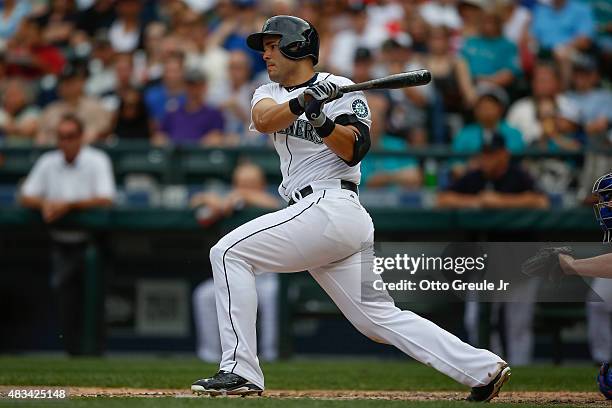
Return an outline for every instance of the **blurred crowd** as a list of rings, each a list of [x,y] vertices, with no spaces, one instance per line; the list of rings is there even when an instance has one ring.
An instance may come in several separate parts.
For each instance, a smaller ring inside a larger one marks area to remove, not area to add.
[[[56,145],[58,121],[66,114],[75,114],[84,124],[85,142],[141,139],[157,145],[248,146],[268,144],[267,136],[249,130],[250,100],[255,87],[269,80],[260,55],[246,47],[245,36],[260,29],[268,15],[295,14],[313,23],[321,36],[321,53],[317,70],[341,74],[359,82],[403,71],[428,68],[435,80],[428,86],[398,90],[369,92],[367,96],[373,118],[372,137],[375,148],[397,151],[443,144],[460,154],[476,154],[500,136],[508,152],[519,153],[532,146],[548,152],[581,152],[586,145],[608,146],[612,137],[612,6],[605,0],[150,0],[4,0],[0,2],[0,145]],[[391,185],[414,188],[427,183],[428,172],[439,173],[436,165],[406,157],[364,161],[364,184],[377,187]],[[562,190],[577,182],[576,169],[580,161],[547,159],[531,163],[551,190]],[[447,166],[452,177],[460,177],[473,166],[473,161],[456,159]]]

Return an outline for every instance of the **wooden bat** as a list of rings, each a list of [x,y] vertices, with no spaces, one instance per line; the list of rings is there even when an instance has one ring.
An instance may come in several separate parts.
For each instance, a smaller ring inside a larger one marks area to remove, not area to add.
[[[431,74],[428,70],[422,69],[392,75],[364,82],[340,87],[341,91],[344,93],[374,89],[394,89],[426,85],[431,81]]]

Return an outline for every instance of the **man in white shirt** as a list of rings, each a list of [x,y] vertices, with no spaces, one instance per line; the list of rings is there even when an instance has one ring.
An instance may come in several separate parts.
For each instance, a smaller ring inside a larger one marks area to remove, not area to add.
[[[87,232],[82,230],[69,230],[55,227],[54,223],[72,211],[111,206],[115,195],[115,184],[110,160],[104,152],[88,146],[83,146],[83,124],[75,115],[65,115],[60,119],[57,131],[58,145],[59,149],[45,153],[39,158],[22,186],[20,200],[22,206],[40,211],[45,222],[53,226],[50,231],[52,240],[52,275],[51,284],[58,297],[59,312],[65,349],[71,355],[83,354],[82,343],[84,324],[83,312],[84,299],[85,253],[92,240]],[[103,299],[99,299],[96,312],[97,322],[96,342],[93,353],[98,354],[102,352]]]

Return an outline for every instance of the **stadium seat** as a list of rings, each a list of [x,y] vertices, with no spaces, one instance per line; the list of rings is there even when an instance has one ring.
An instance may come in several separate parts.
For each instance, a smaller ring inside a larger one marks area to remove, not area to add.
[[[200,183],[210,178],[219,179],[227,182],[231,181],[232,174],[235,164],[235,159],[232,153],[221,150],[209,150],[205,151],[201,150],[184,150],[179,153],[178,165],[179,179],[185,183]]]

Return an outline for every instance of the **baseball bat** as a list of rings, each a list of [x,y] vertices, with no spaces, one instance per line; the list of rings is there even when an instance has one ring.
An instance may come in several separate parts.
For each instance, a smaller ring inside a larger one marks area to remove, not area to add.
[[[341,91],[344,93],[359,91],[373,89],[395,89],[409,87],[419,86],[428,84],[431,80],[431,74],[428,70],[422,69],[392,75],[364,82],[340,87]]]

